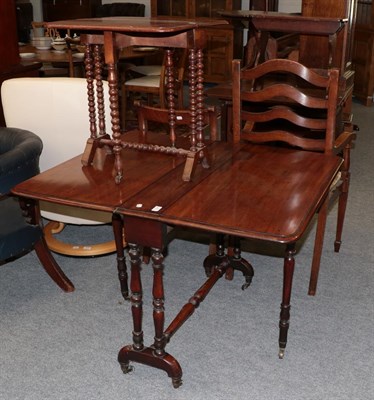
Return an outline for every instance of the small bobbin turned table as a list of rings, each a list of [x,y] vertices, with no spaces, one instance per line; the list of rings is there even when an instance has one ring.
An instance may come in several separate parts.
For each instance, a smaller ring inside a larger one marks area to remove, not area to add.
[[[203,136],[203,50],[206,40],[204,27],[228,23],[224,21],[215,20],[195,21],[182,19],[170,20],[159,18],[111,17],[100,18],[58,21],[48,23],[48,28],[69,29],[81,32],[81,42],[85,44],[85,60],[88,94],[88,101],[90,125],[90,135],[82,159],[83,165],[90,165],[98,147],[109,146],[115,155],[115,180],[118,184],[123,176],[123,168],[120,152],[124,148],[163,153],[186,157],[186,162],[182,177],[184,181],[189,181],[196,163],[200,161],[204,169],[209,167],[207,150]],[[121,136],[118,87],[119,83],[116,65],[118,58],[118,51],[129,46],[154,46],[166,48],[167,59],[166,68],[166,96],[168,100],[170,135],[170,145],[164,147],[148,144],[124,141]],[[189,48],[189,85],[191,120],[190,146],[188,149],[175,147],[175,118],[173,48]],[[107,69],[110,94],[110,103],[112,123],[112,135],[106,133],[104,117],[102,79],[103,67],[101,59],[102,51]]]

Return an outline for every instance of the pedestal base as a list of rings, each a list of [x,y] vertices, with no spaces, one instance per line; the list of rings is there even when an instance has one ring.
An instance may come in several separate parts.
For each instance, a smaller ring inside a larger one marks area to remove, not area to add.
[[[145,347],[141,350],[135,350],[132,345],[127,345],[121,349],[118,356],[118,360],[124,373],[132,372],[132,368],[129,361],[133,361],[164,370],[172,380],[173,387],[178,388],[182,383],[182,370],[177,360],[172,356],[166,352],[161,356],[156,355],[154,347]]]

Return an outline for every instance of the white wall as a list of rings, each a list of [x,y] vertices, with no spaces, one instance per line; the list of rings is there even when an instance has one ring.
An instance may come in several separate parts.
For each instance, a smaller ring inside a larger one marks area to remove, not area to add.
[[[278,7],[280,12],[301,12],[301,6],[302,0],[279,0],[278,3],[279,7]]]
[[[30,0],[33,6],[33,17],[34,21],[42,21],[42,0]]]

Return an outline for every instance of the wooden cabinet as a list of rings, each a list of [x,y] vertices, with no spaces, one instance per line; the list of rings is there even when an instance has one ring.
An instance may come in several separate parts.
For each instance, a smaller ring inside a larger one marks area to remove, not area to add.
[[[374,100],[374,17],[374,3],[370,0],[357,0],[357,12],[353,51],[353,65],[355,72],[355,76],[354,93],[355,97],[368,106],[372,105]]]
[[[352,94],[354,90],[354,81],[357,74],[353,69],[352,57],[353,49],[353,37],[356,18],[356,12],[357,0],[302,0],[302,15],[309,17],[319,17],[342,18],[347,20],[342,29],[332,38],[315,35],[313,36],[301,36],[300,40],[299,57],[299,61],[309,67],[322,68],[327,68],[331,65],[340,69],[342,75],[345,79],[345,85],[343,106],[344,118],[348,121],[352,117],[351,108]]]
[[[341,68],[342,72],[351,68],[352,58],[353,36],[356,12],[356,0],[302,0],[302,15],[308,17],[320,17],[343,18],[348,19],[344,27],[337,35],[334,45],[335,51],[332,55],[333,59],[332,64],[337,67]],[[331,44],[328,37],[308,36],[300,38],[300,61],[310,67],[323,68],[327,68],[330,64],[330,50]]]
[[[43,8],[43,17],[44,21],[52,21],[69,19],[82,18],[89,18],[95,16],[95,11],[97,6],[101,5],[102,1],[100,0],[43,0],[42,4]]]
[[[207,45],[205,50],[204,69],[205,73],[204,78],[206,82],[222,82],[231,79],[231,62],[233,58],[241,58],[242,54],[242,32],[231,25],[220,25],[213,28],[206,28],[207,40]],[[151,0],[151,15],[178,18],[220,18],[218,10],[237,10],[241,8],[241,0],[174,0]]]

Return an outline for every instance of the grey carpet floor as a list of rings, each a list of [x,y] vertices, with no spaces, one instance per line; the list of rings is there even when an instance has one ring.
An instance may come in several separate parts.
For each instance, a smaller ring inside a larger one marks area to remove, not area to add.
[[[330,210],[317,295],[313,298],[307,295],[309,273],[315,226],[311,227],[297,253],[288,346],[283,361],[277,358],[278,321],[282,284],[282,249],[245,242],[245,257],[253,264],[255,275],[251,288],[241,291],[242,277],[237,273],[233,282],[221,280],[169,344],[167,350],[178,359],[183,369],[183,385],[176,391],[165,373],[136,363],[134,372],[123,375],[117,361],[118,349],[130,342],[132,326],[129,304],[123,301],[119,292],[114,255],[92,258],[75,258],[55,256],[76,287],[76,292],[69,294],[62,293],[45,274],[34,253],[0,267],[0,400],[125,400],[129,399],[180,400],[305,400],[370,400],[374,398],[374,297],[373,293],[374,239],[374,162],[373,109],[354,104],[355,121],[361,128],[353,154],[351,190],[341,250],[338,254],[333,252],[336,207]],[[204,281],[204,272],[201,263],[207,253],[206,236],[196,232],[180,232],[170,246],[165,262],[166,322],[170,321],[178,310]],[[153,336],[151,297],[152,275],[151,266],[144,265],[143,269],[145,342],[151,344]],[[66,235],[73,237],[92,234],[92,229],[68,227]],[[111,231],[108,226],[95,229],[95,237],[111,236]]]

